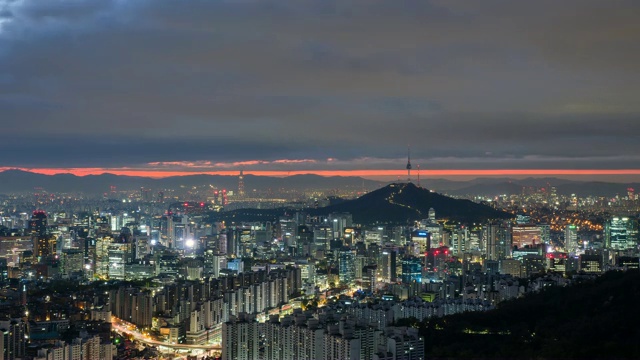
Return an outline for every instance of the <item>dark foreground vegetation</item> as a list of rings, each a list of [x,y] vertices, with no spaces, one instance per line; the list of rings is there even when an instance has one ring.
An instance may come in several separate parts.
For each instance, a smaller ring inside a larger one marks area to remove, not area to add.
[[[494,311],[462,314],[411,324],[418,327],[425,338],[426,359],[472,358],[487,359],[527,358],[532,359],[564,359],[568,358],[583,359],[640,359],[640,273],[636,270],[624,272],[609,272],[594,280],[587,280],[568,287],[553,287],[523,298],[503,303]]]

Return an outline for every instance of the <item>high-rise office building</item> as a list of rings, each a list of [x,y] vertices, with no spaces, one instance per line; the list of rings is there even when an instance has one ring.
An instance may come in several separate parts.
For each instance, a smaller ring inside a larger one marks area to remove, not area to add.
[[[35,210],[33,213],[28,225],[28,229],[32,237],[34,254],[36,261],[41,261],[46,257],[55,254],[57,247],[57,240],[56,236],[49,233],[48,228],[47,216],[45,212],[41,210]]]
[[[28,228],[32,236],[46,237],[47,233],[47,226],[48,224],[46,212],[41,210],[34,211],[30,220]]]
[[[318,225],[314,227],[313,234],[314,242],[316,249],[323,250],[329,250],[329,242],[333,239],[332,234],[332,228],[327,225]]]
[[[624,216],[614,216],[605,223],[605,244],[606,248],[614,250],[625,250],[635,248],[638,244],[638,220]]]
[[[51,235],[39,236],[33,236],[34,244],[34,255],[37,261],[41,261],[48,256],[54,255],[56,253],[57,243],[57,239],[55,235]]]
[[[565,250],[570,254],[575,254],[578,249],[578,226],[570,224],[565,227]]]
[[[403,283],[410,283],[414,282],[421,283],[422,281],[422,265],[423,259],[416,257],[405,257],[402,261],[402,273],[401,278]]]
[[[352,283],[355,279],[355,260],[356,256],[355,251],[348,247],[344,247],[339,250],[339,277],[341,283],[348,284]]]
[[[378,269],[383,280],[387,282],[395,282],[397,272],[396,267],[397,249],[392,247],[386,247],[381,250],[378,265]]]
[[[504,259],[510,256],[511,243],[508,229],[504,224],[498,223],[489,223],[483,227],[483,237],[484,249],[487,260],[497,260]]]

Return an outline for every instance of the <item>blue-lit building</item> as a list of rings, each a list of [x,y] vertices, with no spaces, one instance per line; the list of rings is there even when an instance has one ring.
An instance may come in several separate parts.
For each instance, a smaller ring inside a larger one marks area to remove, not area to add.
[[[422,281],[422,259],[415,257],[407,257],[402,260],[402,272],[401,279],[403,283],[410,283],[414,282],[421,283]]]
[[[352,283],[355,279],[355,258],[356,256],[355,251],[348,247],[342,247],[339,251],[339,276],[340,282],[344,284],[348,284]]]

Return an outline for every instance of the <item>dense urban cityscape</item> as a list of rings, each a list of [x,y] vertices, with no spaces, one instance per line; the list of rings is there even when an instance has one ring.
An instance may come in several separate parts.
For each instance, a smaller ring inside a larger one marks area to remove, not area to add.
[[[0,0],[0,360],[251,360],[640,359],[640,94],[640,0],[567,0]]]
[[[417,327],[402,322],[421,321],[461,313],[491,311],[508,300],[594,278],[606,272],[638,269],[638,217],[640,201],[633,189],[612,198],[557,195],[555,187],[524,189],[520,195],[472,196],[477,207],[473,223],[454,220],[470,203],[468,199],[432,198],[435,193],[412,179],[408,168],[408,178],[359,195],[335,190],[309,189],[304,193],[285,189],[260,194],[259,200],[272,220],[255,221],[267,214],[246,213],[244,204],[254,204],[259,197],[249,197],[244,176],[239,171],[234,189],[218,188],[214,183],[187,192],[176,189],[119,190],[112,185],[102,194],[50,194],[44,186],[33,191],[1,196],[0,261],[2,272],[2,327],[4,334],[0,349],[5,359],[149,359],[153,358],[292,359],[372,359],[403,360],[428,358],[424,339]],[[384,211],[387,222],[363,223],[363,210],[356,203],[374,204],[379,199],[392,207],[376,206],[366,212]],[[331,211],[340,205],[351,204],[355,213]],[[416,211],[399,222],[392,212]]]

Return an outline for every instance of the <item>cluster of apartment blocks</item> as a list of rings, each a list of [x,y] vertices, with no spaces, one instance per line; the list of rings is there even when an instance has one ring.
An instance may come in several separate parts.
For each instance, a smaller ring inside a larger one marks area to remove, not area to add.
[[[295,359],[368,359],[377,360],[424,359],[424,342],[415,329],[410,329],[392,326],[399,319],[414,318],[421,320],[470,311],[487,311],[495,308],[489,301],[462,298],[427,301],[415,298],[405,301],[384,300],[373,303],[354,303],[348,298],[343,298],[337,302],[313,311],[294,310],[293,315],[283,317],[273,316],[264,324],[257,323],[254,317],[247,314],[240,314],[223,325],[222,338],[223,360],[244,360],[259,359],[272,360]]]
[[[25,340],[29,334],[27,323],[21,318],[0,320],[0,359],[5,360],[13,360],[22,359],[27,357],[34,360],[79,360],[112,359],[116,351],[114,346],[109,339],[97,334],[90,334],[85,331],[81,331],[78,337],[74,339],[69,343],[62,341],[56,341],[50,344],[39,344],[36,349],[27,349],[27,343]],[[33,352],[31,356],[27,354]],[[35,326],[34,322],[31,326]]]
[[[409,300],[400,302],[392,301],[379,301],[375,303],[365,303],[349,304],[343,301],[330,305],[320,311],[331,311],[339,313],[346,313],[364,321],[368,324],[379,330],[383,330],[387,327],[392,325],[397,320],[409,318],[415,318],[420,321],[426,319],[434,317],[441,317],[458,313],[474,311],[487,311],[495,308],[489,301],[477,299],[464,299],[460,298],[452,299],[440,299],[433,301],[424,301],[419,298],[414,298]]]
[[[292,314],[280,319],[273,315],[268,322],[257,323],[254,318],[246,314],[235,317],[223,325],[222,338],[222,360],[252,360],[256,359],[273,360],[295,359],[304,360],[424,360],[424,339],[419,336],[417,329],[402,327],[387,327],[382,331],[351,315],[330,311],[314,313],[298,309]]]
[[[39,350],[34,360],[83,360],[106,359],[112,359],[116,353],[115,346],[110,342],[101,341],[100,336],[94,336],[90,337],[82,337],[74,339],[69,345],[63,341],[58,341],[49,347],[43,348]]]
[[[270,309],[277,308],[287,303],[292,295],[296,294],[302,287],[301,270],[295,266],[282,269],[251,271],[232,276],[200,281],[188,281],[167,285],[158,290],[144,290],[133,287],[122,287],[111,290],[107,301],[114,316],[143,328],[158,327],[170,342],[184,342],[192,344],[203,344],[220,338],[221,324],[229,320],[230,316],[236,316],[241,313],[256,314],[265,313]],[[154,314],[158,315],[157,322],[154,322]]]

